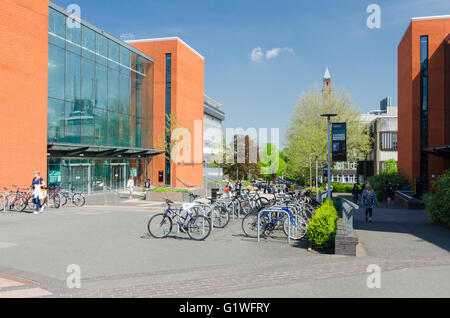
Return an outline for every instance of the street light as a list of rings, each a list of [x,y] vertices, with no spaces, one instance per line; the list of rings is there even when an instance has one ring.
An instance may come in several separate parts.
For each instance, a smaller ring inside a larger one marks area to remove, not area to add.
[[[328,124],[328,128],[327,132],[328,136],[328,162],[327,181],[327,186],[328,184],[327,191],[327,196],[328,200],[331,200],[331,180],[330,182],[331,176],[331,139],[330,135],[331,121],[331,117],[336,117],[337,115],[338,114],[334,114],[328,113],[330,114],[322,114],[319,116],[326,117],[327,117]]]

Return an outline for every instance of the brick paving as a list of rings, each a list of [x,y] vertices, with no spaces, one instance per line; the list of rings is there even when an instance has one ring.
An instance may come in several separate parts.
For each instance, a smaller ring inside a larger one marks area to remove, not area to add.
[[[252,295],[255,291],[267,288],[285,287],[339,279],[367,276],[367,265],[374,264],[380,266],[383,273],[405,270],[441,268],[450,275],[449,231],[432,225],[417,212],[384,210],[374,211],[379,223],[367,224],[356,216],[355,224],[360,240],[367,253],[356,257],[306,253],[304,246],[286,245],[284,240],[269,239],[259,244],[240,235],[238,222],[227,229],[214,231],[212,237],[205,242],[162,240],[148,240],[153,248],[170,248],[177,245],[183,246],[180,257],[173,259],[180,263],[173,266],[171,259],[159,258],[160,264],[154,260],[152,270],[147,270],[145,262],[135,270],[128,269],[127,262],[119,262],[131,246],[117,246],[116,257],[121,267],[99,275],[88,274],[82,277],[82,289],[68,289],[64,279],[54,277],[51,271],[41,269],[39,265],[26,270],[10,264],[4,256],[0,258],[0,297],[102,297],[106,298],[123,297],[144,297],[153,298],[176,297],[212,297],[225,294]],[[153,213],[159,208],[145,205],[124,210],[114,207],[91,206],[86,209],[71,208],[64,210],[53,211],[48,220],[58,217],[57,222],[68,229],[73,226],[102,224],[93,237],[102,240],[104,235],[103,230],[124,221],[138,224],[148,219],[146,213]],[[0,240],[9,242],[0,244],[0,252],[12,256],[30,242],[16,242],[12,237],[3,237],[0,231]],[[243,255],[231,255],[220,262],[215,259],[230,251],[224,249],[228,245],[238,250],[245,249]],[[16,220],[38,222],[38,218],[11,215],[6,218],[11,221],[10,226],[17,226]],[[199,245],[206,253],[196,262],[192,262],[190,250],[199,252]],[[444,287],[445,296],[450,297],[450,289]],[[81,236],[79,244],[87,244]],[[283,297],[282,292],[271,296]],[[4,219],[0,218],[0,230]],[[129,235],[128,231],[117,235]],[[87,243],[93,238],[85,237]],[[172,265],[165,269],[165,263]],[[135,240],[143,239],[136,236]]]

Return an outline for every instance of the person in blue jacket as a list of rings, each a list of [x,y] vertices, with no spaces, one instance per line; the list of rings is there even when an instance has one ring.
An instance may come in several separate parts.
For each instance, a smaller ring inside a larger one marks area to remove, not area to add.
[[[361,206],[365,209],[366,221],[372,222],[372,220],[373,208],[378,205],[378,202],[377,197],[375,192],[372,188],[370,184],[366,184],[365,188],[361,196]]]

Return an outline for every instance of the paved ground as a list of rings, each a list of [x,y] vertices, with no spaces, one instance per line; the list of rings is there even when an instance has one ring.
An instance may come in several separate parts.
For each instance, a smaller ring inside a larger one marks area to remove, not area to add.
[[[102,206],[99,198],[89,206],[81,208],[48,209],[41,215],[9,212],[0,214],[0,297],[450,297],[450,230],[432,225],[422,211],[380,208],[374,211],[374,223],[366,223],[361,212],[356,215],[355,226],[361,242],[357,258],[307,252],[307,242],[294,243],[289,246],[282,234],[259,243],[242,235],[239,221],[232,222],[228,228],[214,231],[206,242],[193,242],[182,234],[175,234],[164,240],[151,239],[146,233],[148,218],[162,208],[158,203],[121,199],[109,206]],[[81,289],[67,289],[66,278],[70,275],[65,271],[71,263],[81,267]],[[371,263],[381,267],[381,289],[367,288],[367,267]]]

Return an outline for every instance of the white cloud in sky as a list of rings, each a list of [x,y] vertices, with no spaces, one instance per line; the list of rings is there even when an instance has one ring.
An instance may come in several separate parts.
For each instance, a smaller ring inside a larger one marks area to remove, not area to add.
[[[264,56],[264,54],[261,47],[257,47],[253,49],[251,55],[251,61],[256,62],[261,62]]]
[[[291,48],[285,47],[287,48],[273,48],[264,52],[261,47],[257,47],[252,50],[251,57],[251,61],[260,63],[264,58],[268,60],[271,59],[276,58],[283,52],[287,52],[293,54],[294,50]]]

